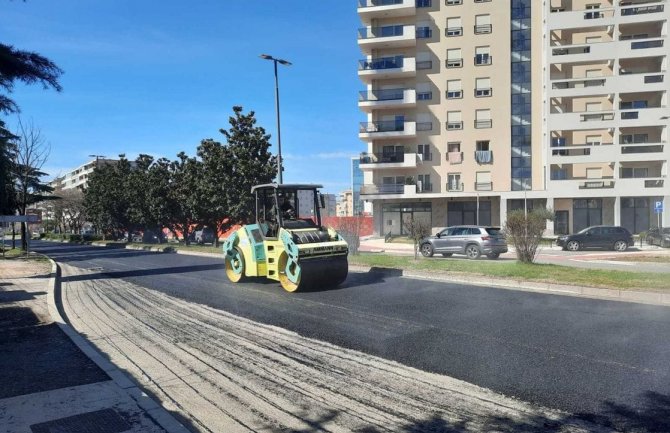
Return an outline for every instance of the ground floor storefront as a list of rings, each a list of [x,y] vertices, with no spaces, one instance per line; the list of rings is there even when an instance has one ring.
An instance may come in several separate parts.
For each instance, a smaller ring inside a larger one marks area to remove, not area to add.
[[[416,219],[424,221],[434,233],[443,228],[456,225],[484,225],[501,226],[507,218],[508,212],[519,209],[550,208],[555,211],[555,219],[547,224],[546,235],[557,235],[574,233],[592,225],[620,225],[637,234],[659,226],[670,227],[670,212],[658,212],[659,202],[666,211],[670,205],[670,196],[613,197],[547,198],[535,195],[530,198],[521,198],[517,196],[453,197],[418,199],[382,199],[373,201],[374,214],[374,234],[378,236],[390,236],[408,235],[407,222]]]

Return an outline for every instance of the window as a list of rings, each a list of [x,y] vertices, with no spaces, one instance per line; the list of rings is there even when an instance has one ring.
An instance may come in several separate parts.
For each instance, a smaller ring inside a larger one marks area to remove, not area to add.
[[[490,149],[490,141],[488,140],[478,140],[480,141],[476,141],[476,150],[479,151],[489,151]]]
[[[422,160],[425,161],[431,161],[432,159],[432,154],[430,151],[430,144],[421,144],[417,146],[417,153],[422,156]]]
[[[475,128],[481,129],[482,128],[491,128],[492,126],[491,114],[490,109],[484,109],[480,110],[475,110]]]
[[[449,153],[454,152],[460,152],[461,150],[461,142],[448,142],[447,144],[447,148]]]
[[[568,173],[567,168],[552,168],[550,176],[552,181],[553,180],[566,180],[568,177]]]
[[[475,17],[475,21],[474,34],[484,34],[491,33],[492,31],[491,19],[489,13],[484,15],[478,15]]]
[[[623,144],[627,144],[648,143],[649,138],[648,134],[644,133],[642,134],[625,134],[620,136],[620,143]]]
[[[620,109],[638,109],[647,108],[648,106],[648,101],[644,100],[636,100],[634,101],[624,101],[620,102]]]
[[[417,100],[431,100],[432,98],[432,93],[430,85],[430,83],[417,83],[416,88],[416,89]]]
[[[602,144],[602,137],[598,135],[596,136],[586,136],[586,145],[591,146],[598,146]]]
[[[429,52],[418,52],[416,56],[416,68],[420,70],[425,69],[430,69],[432,68],[432,64],[431,55]]]
[[[490,78],[477,78],[476,80],[475,97],[490,97],[492,94],[492,90],[491,85]]]
[[[461,115],[461,111],[451,111],[447,113],[447,130],[458,130],[463,129],[463,124]]]
[[[459,68],[463,66],[462,59],[462,53],[460,47],[455,49],[448,49],[447,53],[446,68]]]
[[[461,36],[463,33],[461,18],[459,17],[454,17],[452,18],[447,18],[447,25],[445,33],[447,37]]]
[[[445,0],[445,4],[448,6],[458,5],[462,4],[462,0]]]
[[[491,171],[487,171],[485,172],[476,172],[476,182],[475,189],[479,191],[488,191],[492,190]]]
[[[447,99],[453,99],[462,98],[462,84],[461,80],[448,80],[447,83],[447,91],[446,95]]]
[[[573,201],[573,231],[578,232],[589,226],[598,225],[602,225],[602,199],[578,199]]]
[[[450,191],[461,191],[463,190],[463,186],[461,180],[461,174],[459,173],[448,173],[447,178],[447,190]]]
[[[416,6],[417,8],[426,7],[431,7],[432,5],[432,0],[417,0],[416,2]]]
[[[492,60],[490,54],[490,47],[488,46],[475,47],[475,65],[490,65]]]
[[[417,190],[418,192],[422,192],[426,191],[427,192],[432,191],[432,185],[430,181],[430,176],[429,174],[425,174],[421,175],[421,174],[417,176],[418,180],[417,181]]]
[[[600,12],[587,12],[583,15],[585,19],[593,19],[602,18],[603,14]],[[587,4],[586,7],[587,10],[591,10],[598,9],[600,8],[600,4]]]
[[[417,27],[416,30],[416,36],[418,39],[427,38],[431,38],[432,36],[432,29],[429,27],[426,26],[422,27]]]
[[[648,167],[621,167],[621,178],[644,178],[648,177]]]

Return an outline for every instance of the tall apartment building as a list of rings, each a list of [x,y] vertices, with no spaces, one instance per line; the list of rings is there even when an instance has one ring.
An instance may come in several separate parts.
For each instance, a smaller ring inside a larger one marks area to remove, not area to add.
[[[670,149],[667,142],[670,111],[668,103],[669,77],[667,72],[669,51],[667,39],[669,11],[665,1],[633,1],[553,0],[545,10],[545,113],[546,173],[549,204],[556,210],[555,233],[577,231],[590,225],[603,224],[623,225],[633,232],[638,233],[658,224],[660,215],[654,214],[654,203],[664,201],[666,209],[670,204],[670,186],[667,178]],[[663,225],[670,226],[670,212],[665,212]]]
[[[360,156],[360,168],[365,172],[361,197],[374,203],[375,233],[402,233],[402,221],[411,217],[427,219],[434,228],[458,224],[502,224],[509,209],[538,206],[550,206],[557,210],[556,233],[598,223],[630,225],[629,215],[633,215],[635,228],[652,225],[650,208],[647,221],[637,219],[643,205],[659,198],[669,205],[667,176],[668,148],[662,142],[667,139],[668,113],[666,83],[667,43],[663,49],[668,15],[663,2],[576,0],[359,0],[358,13],[364,26],[359,31],[359,45],[364,55],[357,70],[365,88],[359,95],[359,106],[368,119],[361,124],[359,137],[367,143],[367,151]],[[620,75],[635,73],[634,81]]]

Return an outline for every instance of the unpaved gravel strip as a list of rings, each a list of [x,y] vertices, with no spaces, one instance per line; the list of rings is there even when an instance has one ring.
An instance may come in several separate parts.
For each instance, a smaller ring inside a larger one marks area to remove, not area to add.
[[[571,418],[567,414],[537,407],[449,377],[423,372],[397,363],[300,336],[294,332],[258,323],[212,308],[180,300],[119,279],[107,279],[96,273],[96,279],[63,282],[64,307],[74,327],[84,334],[119,367],[126,370],[161,400],[166,408],[180,412],[198,431],[334,431],[428,431],[450,428],[460,431],[543,431],[550,427],[553,432],[599,431],[596,427]],[[61,264],[63,277],[92,272]]]

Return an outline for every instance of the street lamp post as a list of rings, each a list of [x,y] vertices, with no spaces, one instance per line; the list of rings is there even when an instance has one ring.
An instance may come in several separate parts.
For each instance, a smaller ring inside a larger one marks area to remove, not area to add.
[[[269,55],[265,54],[261,54],[260,58],[273,61],[274,65],[275,89],[276,114],[277,122],[277,133],[278,155],[278,183],[283,184],[282,166],[281,143],[280,120],[279,97],[278,74],[277,67],[277,63],[279,63],[286,66],[290,66],[292,63],[286,60],[275,58]]]

